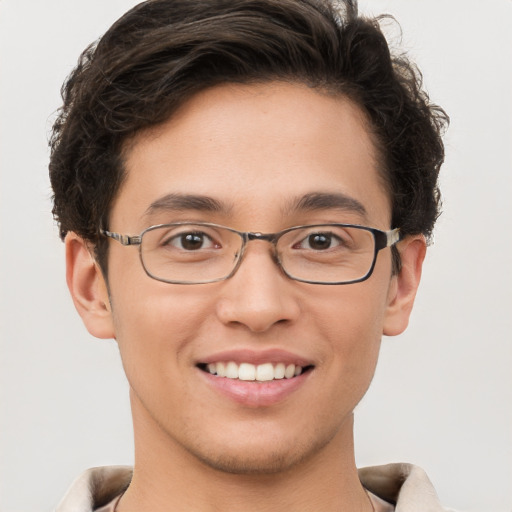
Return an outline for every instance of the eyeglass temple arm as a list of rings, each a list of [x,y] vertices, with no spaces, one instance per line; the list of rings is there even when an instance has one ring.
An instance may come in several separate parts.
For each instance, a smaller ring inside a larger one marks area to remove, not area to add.
[[[386,247],[389,247],[400,241],[401,236],[400,232],[400,228],[395,228],[394,230],[388,231],[385,232],[386,236]]]
[[[101,229],[102,234],[115,240],[125,246],[132,245],[140,245],[141,241],[141,236],[131,236],[105,230]]]

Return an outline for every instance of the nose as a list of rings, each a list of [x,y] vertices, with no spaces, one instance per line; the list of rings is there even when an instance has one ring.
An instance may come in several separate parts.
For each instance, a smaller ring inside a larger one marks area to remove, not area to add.
[[[268,330],[274,325],[280,323],[292,322],[300,316],[300,308],[297,296],[294,290],[297,286],[296,282],[286,277],[274,260],[271,248],[263,241],[253,241],[245,252],[243,260],[234,276],[227,280],[222,282],[222,290],[217,305],[217,316],[224,324],[236,324],[243,325],[253,332],[264,332]]]

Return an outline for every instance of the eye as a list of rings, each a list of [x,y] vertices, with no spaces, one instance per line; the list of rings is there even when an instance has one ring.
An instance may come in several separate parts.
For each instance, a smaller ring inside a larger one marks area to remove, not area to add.
[[[220,246],[214,242],[213,239],[203,232],[197,231],[193,232],[183,232],[168,239],[165,245],[169,245],[185,251],[196,251],[206,249],[218,248]]]
[[[345,245],[344,241],[338,236],[332,233],[328,232],[318,232],[316,233],[311,233],[309,234],[294,246],[294,248],[299,249],[311,250],[316,251],[323,251],[337,247]]]

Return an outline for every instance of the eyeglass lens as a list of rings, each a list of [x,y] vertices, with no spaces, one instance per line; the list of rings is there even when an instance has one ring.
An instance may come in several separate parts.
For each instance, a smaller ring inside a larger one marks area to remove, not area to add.
[[[220,280],[229,276],[234,270],[239,262],[244,246],[243,234],[224,227],[195,224],[182,224],[154,227],[144,232],[140,249],[142,262],[148,274],[159,280],[178,283],[201,283]],[[373,266],[375,254],[375,240],[371,231],[361,227],[352,227],[333,225],[294,227],[280,234],[274,243],[278,262],[289,277],[305,281],[328,283],[339,283],[355,281],[364,278]]]

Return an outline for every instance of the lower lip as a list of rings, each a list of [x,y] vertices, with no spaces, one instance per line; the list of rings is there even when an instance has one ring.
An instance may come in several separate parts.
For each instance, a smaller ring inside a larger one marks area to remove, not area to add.
[[[270,381],[259,382],[257,381],[245,381],[216,376],[202,370],[198,369],[211,387],[220,393],[226,396],[235,402],[250,407],[264,407],[273,405],[283,401],[305,383],[311,373],[311,369],[291,379],[277,379]]]

